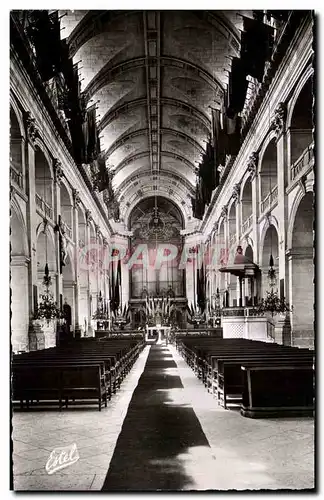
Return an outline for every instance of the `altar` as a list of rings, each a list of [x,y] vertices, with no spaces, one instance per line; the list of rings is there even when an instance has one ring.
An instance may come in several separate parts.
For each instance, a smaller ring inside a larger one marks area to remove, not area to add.
[[[167,342],[170,336],[171,327],[169,326],[164,326],[157,324],[158,325],[150,326],[146,326],[146,330],[145,341],[147,342],[151,342],[155,340],[156,340],[156,344],[160,344],[164,341],[166,341]]]

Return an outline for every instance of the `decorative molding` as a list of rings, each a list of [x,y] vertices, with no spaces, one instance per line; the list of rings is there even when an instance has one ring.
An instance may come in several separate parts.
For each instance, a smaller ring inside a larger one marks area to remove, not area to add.
[[[89,226],[91,221],[93,221],[92,215],[90,210],[88,209],[86,209],[85,214],[86,218],[86,222],[87,226]]]
[[[252,153],[249,157],[247,165],[247,169],[250,174],[252,181],[255,177],[257,172],[257,168],[258,160],[259,156],[257,152],[252,152]]]
[[[228,206],[226,205],[224,205],[221,210],[221,216],[225,218],[226,219],[227,219],[228,213]]]
[[[81,201],[80,194],[79,196],[79,191],[74,188],[72,188],[72,193],[73,197],[74,207],[76,208],[80,205]]]
[[[298,185],[299,185],[303,193],[303,197],[305,195],[307,190],[306,187],[307,175],[303,175],[298,181]]]
[[[36,125],[36,120],[32,115],[30,111],[26,111],[25,114],[25,120],[27,137],[32,145],[35,146],[35,144],[36,140],[39,135],[39,130],[37,126]]]
[[[240,192],[240,183],[238,183],[233,186],[233,191],[232,196],[234,200],[234,202],[237,202],[239,200]],[[227,207],[226,208],[227,210]]]
[[[100,226],[98,224],[94,223],[95,231],[97,237],[100,237],[101,233]]]
[[[109,245],[108,241],[106,237],[103,237],[103,246],[106,247]]]
[[[284,102],[280,102],[277,107],[275,111],[275,113],[271,123],[271,130],[274,130],[276,134],[277,140],[278,140],[281,135],[284,131],[285,126],[286,122],[287,110],[286,104]]]
[[[61,180],[64,175],[64,174],[61,162],[56,158],[54,158],[53,161],[54,179],[57,184],[60,184]]]

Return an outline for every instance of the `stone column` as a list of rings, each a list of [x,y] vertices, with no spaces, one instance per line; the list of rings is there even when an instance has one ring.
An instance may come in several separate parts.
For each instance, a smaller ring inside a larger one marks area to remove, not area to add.
[[[288,178],[287,160],[286,156],[287,152],[287,144],[285,132],[286,118],[286,107],[284,103],[279,103],[278,107],[276,108],[274,117],[271,126],[273,130],[275,130],[277,141],[277,174],[278,196],[278,216],[279,232],[278,236],[279,248],[279,273],[278,286],[279,290],[283,291],[286,297],[288,294],[288,285],[286,282],[287,269],[286,268],[286,243],[288,219],[288,198],[286,194],[286,189]],[[284,286],[280,288],[280,280],[284,280]]]
[[[233,188],[233,195],[235,206],[235,220],[236,236],[235,243],[236,247],[238,246],[240,242],[241,230],[241,220],[240,213],[241,209],[240,204],[241,206],[240,197],[240,184],[235,184]]]
[[[253,254],[253,258],[256,264],[259,260],[259,242],[258,219],[259,214],[258,211],[259,204],[258,193],[258,181],[257,177],[258,163],[258,154],[254,151],[249,158],[248,165],[248,169],[250,173],[251,178],[252,190],[252,239],[254,243]]]
[[[224,240],[225,250],[226,262],[225,266],[228,262],[228,259],[230,246],[229,241],[229,229],[228,210],[228,206],[223,206],[221,214],[224,218]],[[230,282],[230,275],[227,273],[225,273],[225,289],[228,289]]]
[[[57,224],[59,219],[59,215],[61,215],[61,180],[63,176],[63,171],[61,163],[58,159],[54,158],[53,160],[54,182],[54,205],[53,216],[55,224]],[[60,272],[60,261],[61,257],[60,255],[59,232],[55,230],[55,243],[56,265],[57,270],[56,287],[56,298],[58,307],[62,308],[63,304],[63,278]]]
[[[35,175],[35,155],[36,139],[38,135],[38,130],[35,121],[30,112],[25,113],[25,123],[27,140],[25,144],[26,149],[25,154],[27,169],[27,193],[28,197],[27,208],[27,230],[29,246],[31,250],[31,257],[29,265],[28,296],[28,301],[29,317],[32,318],[34,314],[38,298],[37,287],[38,283],[37,276],[37,259],[36,250],[37,246],[36,223],[36,198]]]
[[[99,305],[100,284],[100,239],[101,233],[100,228],[98,224],[93,224],[95,225],[96,245],[96,286],[96,310],[98,309]]]
[[[12,290],[11,307],[12,316],[11,323],[11,343],[13,352],[24,351],[29,351],[29,336],[28,332],[29,318],[29,307],[28,294],[29,290],[28,273],[28,268],[30,259],[25,256],[13,255],[11,258],[11,283],[10,285]]]
[[[87,323],[88,327],[88,331],[85,333],[89,336],[93,336],[94,333],[91,322],[92,322],[91,300],[90,285],[90,249],[91,251],[90,244],[90,224],[92,220],[91,210],[86,210],[85,214],[86,216],[86,240],[85,244],[87,249],[87,281],[88,285],[87,289],[88,289],[87,295],[88,311],[88,319]]]
[[[74,331],[76,337],[81,335],[79,307],[80,303],[80,282],[79,278],[80,266],[80,260],[79,237],[79,228],[78,211],[78,207],[81,201],[80,198],[79,193],[74,187],[72,191],[73,197],[73,207],[72,230],[72,235],[74,243],[74,257],[75,279],[75,298],[74,296],[75,303],[75,307],[74,311],[75,315],[75,327]]]

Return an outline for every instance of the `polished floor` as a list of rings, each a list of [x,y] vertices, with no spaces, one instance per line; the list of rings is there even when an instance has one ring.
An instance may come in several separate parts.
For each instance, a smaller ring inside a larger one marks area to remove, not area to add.
[[[212,396],[208,394],[172,346],[146,346],[118,393],[102,412],[91,409],[22,413],[18,412],[13,415],[13,474],[15,490],[102,490],[106,491],[201,490],[310,489],[314,487],[314,421],[310,418],[276,419],[253,420],[241,417],[239,412],[219,408]],[[45,465],[53,448],[76,444],[80,458],[72,465],[50,475],[46,472]]]

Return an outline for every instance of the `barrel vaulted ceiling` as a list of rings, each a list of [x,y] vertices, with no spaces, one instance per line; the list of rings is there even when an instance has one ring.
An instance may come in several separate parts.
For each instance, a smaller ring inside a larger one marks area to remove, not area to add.
[[[240,44],[241,14],[252,15],[247,11],[74,11],[60,11],[60,15],[66,14],[61,20],[62,38],[67,38],[74,63],[79,62],[81,88],[89,105],[97,102],[97,111],[101,149],[105,154],[107,168],[113,172],[113,185],[120,203],[122,218],[141,199],[154,194],[159,194],[175,201],[190,220],[191,200],[195,185],[195,172],[211,130],[211,107],[217,107],[226,88],[232,57],[238,55]]]

